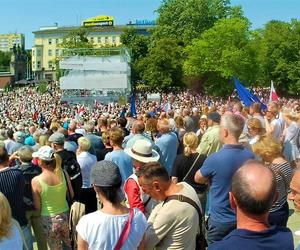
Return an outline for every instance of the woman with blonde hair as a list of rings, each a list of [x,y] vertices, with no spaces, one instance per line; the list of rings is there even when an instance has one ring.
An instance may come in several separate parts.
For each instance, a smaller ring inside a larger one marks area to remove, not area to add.
[[[265,133],[265,129],[264,129],[260,120],[256,118],[250,118],[247,122],[247,127],[249,143],[251,145],[255,144],[259,139],[261,135],[262,135]]]
[[[194,181],[194,177],[196,173],[201,167],[207,156],[203,154],[199,154],[196,150],[198,146],[198,139],[197,135],[193,132],[189,132],[184,135],[183,138],[184,152],[176,157],[173,168],[171,173],[172,179],[175,183],[185,181],[193,187],[197,193],[204,211],[206,204],[206,195],[207,185],[199,184]]]
[[[286,226],[289,215],[289,209],[287,201],[287,197],[292,176],[292,169],[290,163],[284,159],[282,149],[281,143],[277,140],[270,134],[265,135],[260,137],[260,138],[252,147],[254,153],[262,159],[265,163],[273,172],[276,178],[277,186],[278,198],[270,210],[269,219],[270,225]]]
[[[47,238],[47,242],[50,249],[57,250],[63,249],[63,241],[67,249],[71,249],[71,244],[69,236],[68,215],[69,207],[66,198],[67,193],[72,200],[73,196],[73,191],[68,174],[61,169],[61,159],[50,146],[42,146],[37,152],[33,153],[33,157],[37,157],[39,166],[43,169],[42,173],[32,179],[32,190],[34,203],[36,210],[41,211],[41,217],[44,233]]]
[[[23,248],[23,243],[22,239],[20,226],[18,224],[14,219],[13,221],[11,210],[9,203],[7,199],[3,194],[4,193],[0,192],[0,244],[0,249],[9,249],[22,250]]]
[[[78,140],[78,149],[76,154],[77,156],[77,160],[80,166],[82,177],[82,185],[80,194],[80,198],[79,198],[82,203],[85,204],[85,213],[87,214],[93,212],[97,210],[97,204],[96,195],[94,190],[90,182],[90,174],[92,167],[94,167],[97,162],[97,160],[96,156],[88,152],[91,147],[91,143],[89,139],[85,137],[80,137]]]

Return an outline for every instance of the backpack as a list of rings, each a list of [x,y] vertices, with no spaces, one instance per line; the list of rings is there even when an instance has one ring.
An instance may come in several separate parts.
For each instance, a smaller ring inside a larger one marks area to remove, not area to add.
[[[79,164],[77,161],[75,153],[74,153],[70,151],[64,150],[60,155],[62,159],[62,167],[68,174],[69,175],[72,186],[74,193],[74,200],[76,200],[78,201],[82,185],[82,180],[81,169]]]

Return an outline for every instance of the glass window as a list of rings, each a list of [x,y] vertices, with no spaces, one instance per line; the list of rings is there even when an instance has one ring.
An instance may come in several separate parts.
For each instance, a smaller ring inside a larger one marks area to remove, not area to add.
[[[41,50],[39,49],[37,49],[37,56],[41,56]]]
[[[35,50],[32,50],[32,56],[35,56]]]
[[[101,43],[101,37],[98,37],[97,39],[98,43]]]
[[[50,48],[48,51],[48,56],[52,56],[52,50]]]
[[[106,44],[110,41],[107,40],[110,38],[106,37],[105,38],[105,42]]]
[[[53,66],[53,62],[52,61],[48,61],[48,67],[50,70]]]
[[[112,38],[112,43],[115,44],[116,44],[116,37],[114,35]]]
[[[37,63],[37,68],[40,68],[41,66],[41,62],[39,60]]]
[[[56,44],[59,44],[59,40],[58,37],[55,41]]]
[[[49,45],[52,44],[52,39],[50,38],[49,37],[48,42]]]
[[[59,56],[59,49],[56,49],[55,52],[56,56]]]

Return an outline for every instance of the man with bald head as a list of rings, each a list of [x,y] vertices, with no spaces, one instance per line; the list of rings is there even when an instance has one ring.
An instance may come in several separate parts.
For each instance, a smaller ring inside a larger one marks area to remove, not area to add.
[[[232,179],[231,190],[229,194],[231,207],[235,210],[237,218],[237,229],[234,230],[221,241],[214,243],[209,246],[209,250],[230,250],[240,249],[247,250],[257,250],[261,249],[268,250],[294,250],[292,233],[288,228],[279,226],[269,226],[268,219],[269,211],[273,203],[277,198],[278,194],[276,192],[276,180],[272,171],[261,163],[255,160],[250,160],[245,163],[234,175]]]

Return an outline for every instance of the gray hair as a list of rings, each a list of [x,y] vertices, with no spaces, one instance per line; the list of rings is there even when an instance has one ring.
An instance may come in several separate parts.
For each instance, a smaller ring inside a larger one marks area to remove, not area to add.
[[[233,114],[230,114],[222,116],[221,121],[221,126],[226,129],[227,129],[229,133],[237,139],[238,139],[242,132],[244,127],[245,122],[244,122],[243,118],[238,115]]]

